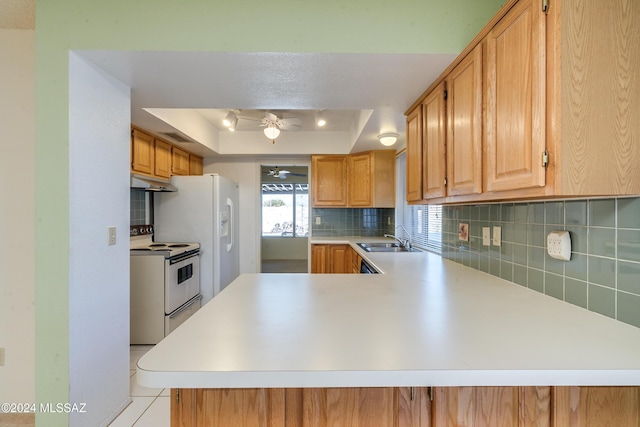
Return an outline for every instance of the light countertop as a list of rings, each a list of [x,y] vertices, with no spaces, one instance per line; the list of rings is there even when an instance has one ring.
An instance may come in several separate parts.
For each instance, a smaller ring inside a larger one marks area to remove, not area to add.
[[[142,386],[181,388],[427,386],[538,385],[640,385],[640,329],[555,299],[493,276],[452,262],[427,252],[397,253],[366,253],[357,248],[383,275],[244,274],[140,359],[137,370],[138,381]],[[368,239],[360,238],[312,239],[311,243],[354,243]]]

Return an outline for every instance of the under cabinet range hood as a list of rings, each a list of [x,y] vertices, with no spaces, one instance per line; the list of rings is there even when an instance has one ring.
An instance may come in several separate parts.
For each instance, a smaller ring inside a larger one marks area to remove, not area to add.
[[[155,192],[174,192],[179,190],[168,181],[164,181],[151,177],[143,175],[133,174],[131,176],[131,188],[142,189],[146,191]]]

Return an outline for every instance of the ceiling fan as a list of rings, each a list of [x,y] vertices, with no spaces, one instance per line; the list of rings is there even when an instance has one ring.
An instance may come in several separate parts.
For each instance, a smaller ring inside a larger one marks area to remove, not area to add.
[[[275,139],[279,136],[281,130],[298,130],[301,126],[301,120],[298,118],[280,118],[276,115],[270,112],[266,112],[260,123],[260,126],[264,127],[264,134],[269,138],[272,143],[275,143]]]
[[[269,170],[269,172],[265,172],[265,175],[272,176],[276,178],[285,179],[289,176],[299,176],[303,177],[308,176],[304,174],[294,173],[293,173],[287,170],[280,170],[277,166],[273,169]]]

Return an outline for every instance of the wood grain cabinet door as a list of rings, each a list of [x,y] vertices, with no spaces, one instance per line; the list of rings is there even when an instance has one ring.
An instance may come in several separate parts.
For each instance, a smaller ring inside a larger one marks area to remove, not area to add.
[[[312,156],[312,207],[347,207],[347,156],[341,155],[320,155],[318,156]]]
[[[156,139],[155,142],[155,175],[161,177],[166,178],[170,178],[171,174],[172,154],[171,149],[171,145],[160,140]]]
[[[310,388],[302,390],[302,427],[326,427],[330,426],[361,427],[395,427],[394,388]]]
[[[486,192],[501,191],[540,187],[545,187],[545,168],[542,163],[542,156],[546,148],[546,63],[545,58],[546,18],[539,1],[521,0],[495,25],[486,38],[486,74],[485,85],[486,107],[485,135],[486,153]]]
[[[422,111],[422,105],[418,105],[407,117],[406,122],[406,198],[407,202],[417,202],[422,200],[422,164],[423,160],[422,153],[422,141],[423,135],[422,128],[423,124]]]
[[[153,137],[137,130],[138,129],[133,129],[131,134],[132,138],[131,159],[131,171],[140,172],[146,174],[154,174],[154,163],[155,159],[154,148],[154,142]]]
[[[434,89],[425,99],[422,106],[423,112],[422,171],[422,199],[428,199],[446,196],[446,185],[445,181],[446,173],[446,163],[445,92],[445,84],[443,82]]]
[[[322,244],[312,244],[311,247],[311,273],[320,274],[328,273],[327,268],[329,264],[328,259],[328,245]]]
[[[353,155],[348,156],[348,206],[357,207],[373,207],[372,192],[372,162],[370,153]]]
[[[455,195],[478,194],[482,192],[482,89],[482,45],[477,45],[452,71],[445,80],[447,93],[446,105],[447,111],[447,155],[447,195],[451,196]]]
[[[189,175],[189,163],[190,165],[189,157],[189,153],[176,147],[172,147],[172,175]]]
[[[566,427],[598,426],[635,427],[640,426],[640,387],[555,387],[554,406],[554,425]]]

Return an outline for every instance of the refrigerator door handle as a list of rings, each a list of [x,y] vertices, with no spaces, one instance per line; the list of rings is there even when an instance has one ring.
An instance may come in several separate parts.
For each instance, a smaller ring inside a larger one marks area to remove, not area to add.
[[[229,225],[229,230],[227,234],[227,252],[230,252],[233,246],[235,224],[234,223],[234,206],[233,201],[228,197],[226,203],[227,204],[229,219],[228,217]]]

